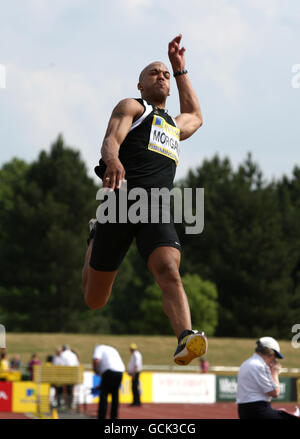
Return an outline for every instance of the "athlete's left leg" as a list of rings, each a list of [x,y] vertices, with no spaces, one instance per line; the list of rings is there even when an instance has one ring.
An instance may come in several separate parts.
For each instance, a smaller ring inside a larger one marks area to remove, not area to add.
[[[181,254],[179,250],[171,246],[159,246],[153,250],[148,259],[148,268],[153,274],[162,291],[162,298],[163,308],[169,319],[172,327],[178,339],[178,345],[174,355],[174,361],[180,365],[187,365],[195,358],[203,356],[206,352],[207,348],[207,340],[204,332],[192,331],[190,309],[188,301],[181,279],[179,271],[180,259]]]
[[[155,279],[162,291],[162,301],[163,309],[169,319],[171,325],[177,337],[179,337],[183,331],[187,329],[191,330],[191,319],[190,310],[186,294],[183,287],[179,270],[181,255],[180,251],[176,248],[165,246],[155,248],[149,257],[147,264]]]

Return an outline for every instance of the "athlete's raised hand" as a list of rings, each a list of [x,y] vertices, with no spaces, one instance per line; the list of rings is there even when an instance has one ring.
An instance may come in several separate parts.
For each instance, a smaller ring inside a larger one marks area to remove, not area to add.
[[[169,44],[168,49],[168,56],[174,72],[177,71],[184,70],[185,66],[185,50],[187,50],[183,47],[180,47],[180,43],[182,38],[182,34],[180,34],[174,38]]]

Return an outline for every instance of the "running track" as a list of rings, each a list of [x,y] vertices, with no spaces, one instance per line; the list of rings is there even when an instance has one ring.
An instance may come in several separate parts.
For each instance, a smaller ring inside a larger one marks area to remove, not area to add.
[[[119,418],[122,419],[198,419],[238,419],[237,412],[237,408],[234,402],[221,402],[213,404],[143,404],[142,407],[130,407],[127,405],[121,404],[119,410]],[[284,408],[290,412],[294,412],[297,403],[272,403],[273,408]],[[96,417],[97,411],[97,405],[89,405],[87,409],[87,414],[93,417]],[[110,412],[109,411],[110,407],[108,407],[108,417]]]
[[[236,403],[230,402],[225,403],[220,402],[213,404],[143,404],[142,407],[130,407],[124,404],[121,404],[119,410],[119,418],[122,419],[201,419],[237,419]],[[94,405],[88,405],[86,411],[81,406],[81,419],[84,412],[89,419],[96,418],[97,409],[97,405],[93,404]],[[25,414],[9,413],[0,413],[0,419],[30,419],[30,417]],[[272,403],[273,408],[285,408],[288,412],[293,412],[297,403]],[[108,417],[110,408],[108,405]]]

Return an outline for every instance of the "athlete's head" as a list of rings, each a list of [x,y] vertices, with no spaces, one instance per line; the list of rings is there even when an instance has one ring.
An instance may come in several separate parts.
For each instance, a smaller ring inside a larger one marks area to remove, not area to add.
[[[166,100],[169,95],[170,87],[170,73],[168,69],[163,62],[158,61],[150,64],[143,69],[139,76],[138,89],[140,90],[142,98],[152,103],[159,104],[164,104]]]

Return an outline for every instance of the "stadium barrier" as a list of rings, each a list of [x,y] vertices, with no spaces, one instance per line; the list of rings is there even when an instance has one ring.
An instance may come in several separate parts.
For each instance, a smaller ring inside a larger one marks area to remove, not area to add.
[[[68,384],[73,385],[81,384],[83,381],[83,376],[84,370],[83,366],[57,366],[50,364],[46,363],[41,365],[34,365],[34,377],[33,381],[39,384],[43,383],[47,383],[53,385],[53,386],[68,385]]]
[[[199,403],[230,402],[236,401],[237,385],[237,374],[234,375],[230,373],[224,375],[193,373],[160,373],[143,371],[140,376],[141,401],[145,403]],[[91,389],[99,387],[101,378],[92,372],[84,372],[84,382],[79,390],[78,388],[80,404],[88,404],[98,402],[99,391],[91,391]],[[280,388],[281,392],[278,401],[282,402],[296,401],[296,381],[290,377],[280,377]],[[125,373],[122,380],[120,391],[120,403],[128,403],[132,402],[131,383],[131,378]]]
[[[214,374],[166,373],[155,373],[142,371],[140,375],[140,381],[141,403],[211,403],[215,402],[215,381],[216,379]],[[101,382],[101,378],[92,372],[88,371],[84,373],[84,382],[74,391],[78,393],[77,399],[84,408],[88,404],[94,404],[99,402],[99,386]],[[120,403],[128,404],[132,402],[131,377],[124,372],[121,384],[119,398]],[[110,396],[108,400],[110,402]]]
[[[39,387],[36,383],[28,381],[22,382],[23,381],[17,382],[8,381],[6,382],[0,382],[0,412],[30,413],[37,414],[41,411],[44,413],[50,412],[49,397],[50,384],[44,384]]]
[[[37,384],[37,412],[40,416],[44,416],[51,411],[51,408],[56,405],[55,392],[54,388],[58,387],[63,388],[67,386],[71,386],[72,402],[72,406],[79,409],[79,402],[73,389],[73,387],[77,386],[83,383],[83,378],[84,370],[83,366],[58,366],[47,363],[43,364],[35,365],[33,369],[34,382]],[[46,397],[42,390],[44,385],[49,385],[48,400],[48,406],[46,403]],[[50,394],[51,389],[54,391]]]
[[[79,409],[89,404],[99,403],[99,386],[102,379],[91,371],[84,371],[82,367],[74,367],[43,365],[34,367],[34,381],[0,381],[0,412],[7,412],[30,413],[40,417],[46,417],[55,406],[54,387],[70,384],[74,385],[74,406]],[[206,374],[196,373],[160,373],[143,371],[140,376],[141,403],[212,403],[222,401],[235,401],[237,388],[237,376],[230,374],[218,375],[210,373]],[[300,401],[300,379],[285,377],[280,377],[281,394],[277,401],[283,402]],[[128,374],[124,372],[120,390],[120,402],[126,404],[132,403],[131,378]]]
[[[0,372],[0,381],[9,381],[13,382],[14,381],[20,381],[21,379],[21,372],[15,371],[7,371],[3,372]]]
[[[216,401],[225,402],[232,402],[236,401],[237,387],[237,376],[229,375],[218,375],[216,382]],[[280,377],[280,394],[276,401],[281,402],[289,402],[293,400],[292,395],[292,379],[289,377]]]
[[[77,367],[59,366],[54,366],[50,364],[34,365],[34,381],[16,381],[12,378],[20,378],[21,374],[5,375],[6,381],[0,381],[0,412],[31,413],[37,416],[42,417],[50,416],[54,401],[53,388],[53,386],[80,385],[83,381],[84,370],[82,366]],[[76,401],[74,397],[74,404],[76,407]]]

